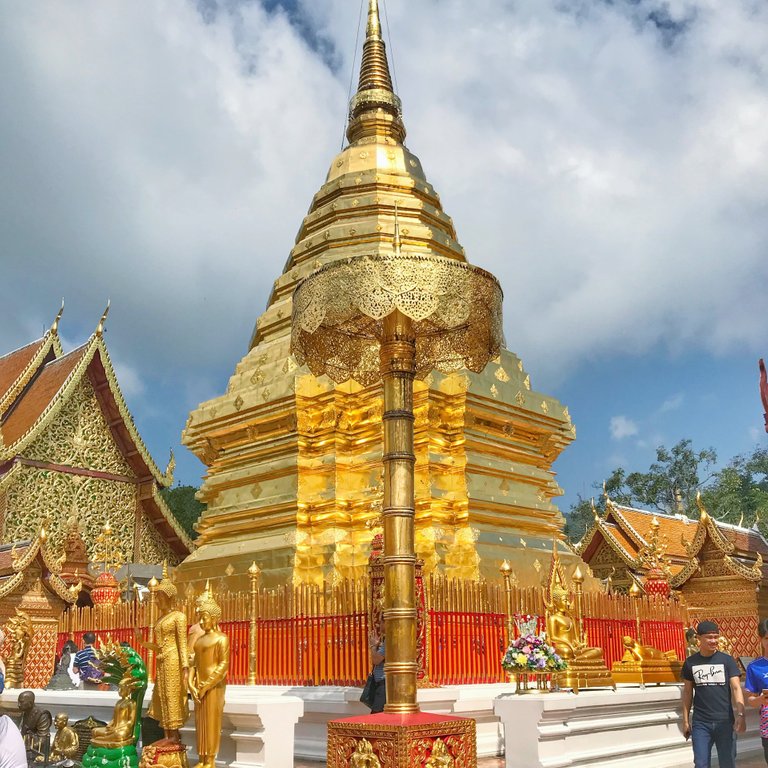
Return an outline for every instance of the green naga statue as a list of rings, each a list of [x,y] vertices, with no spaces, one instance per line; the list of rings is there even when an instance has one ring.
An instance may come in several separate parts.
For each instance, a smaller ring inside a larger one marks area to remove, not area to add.
[[[118,686],[119,699],[115,706],[112,721],[106,726],[92,730],[90,744],[82,760],[83,768],[138,768],[138,758],[136,746],[140,732],[142,704],[147,687],[147,672],[145,664],[137,652],[128,645],[115,644],[110,641],[99,652],[101,668],[104,672],[104,681]]]

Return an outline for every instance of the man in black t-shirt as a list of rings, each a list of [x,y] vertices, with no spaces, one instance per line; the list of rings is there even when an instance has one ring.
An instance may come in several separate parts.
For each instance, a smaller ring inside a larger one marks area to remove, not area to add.
[[[736,744],[735,732],[739,733],[745,730],[744,702],[740,680],[740,671],[734,658],[718,650],[719,629],[713,621],[701,621],[696,630],[700,646],[699,652],[689,656],[683,664],[682,673],[684,684],[682,697],[683,705],[683,730],[686,739],[692,738],[694,758],[694,768],[710,768],[712,745],[716,747],[720,768],[735,768]],[[693,703],[693,718],[690,720],[690,711]]]

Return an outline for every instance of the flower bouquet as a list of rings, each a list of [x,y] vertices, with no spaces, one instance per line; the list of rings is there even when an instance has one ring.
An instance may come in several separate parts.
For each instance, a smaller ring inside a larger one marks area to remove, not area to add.
[[[528,690],[528,683],[531,677],[536,680],[536,689],[541,690],[547,690],[549,678],[556,679],[557,673],[567,669],[567,662],[558,655],[554,647],[548,643],[544,634],[537,634],[529,633],[520,635],[509,647],[502,660],[502,665],[506,671],[515,676],[517,684],[517,693]]]

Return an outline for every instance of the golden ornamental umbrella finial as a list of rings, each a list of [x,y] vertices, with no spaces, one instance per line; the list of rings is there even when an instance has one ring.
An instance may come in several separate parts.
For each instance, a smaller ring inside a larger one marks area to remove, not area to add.
[[[394,93],[385,44],[383,39],[378,0],[369,0],[366,36],[363,48],[358,89],[350,103],[349,115],[350,119],[347,135],[351,143],[363,137],[379,135],[388,136],[401,144],[405,137],[405,130],[401,118],[401,101]]]

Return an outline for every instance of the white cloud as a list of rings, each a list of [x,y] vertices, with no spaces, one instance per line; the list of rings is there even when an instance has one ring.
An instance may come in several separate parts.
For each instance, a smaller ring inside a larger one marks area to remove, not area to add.
[[[684,399],[684,395],[681,393],[677,393],[664,400],[659,408],[658,412],[661,414],[670,412],[679,409],[683,403]]]
[[[116,377],[123,395],[127,398],[137,397],[145,392],[145,385],[138,371],[132,366],[120,360],[116,360],[111,358]]]
[[[477,0],[389,0],[388,9],[408,138],[453,218],[470,260],[497,273],[505,290],[506,337],[544,388],[575,363],[615,352],[639,353],[661,344],[671,349],[756,350],[768,336],[768,314],[762,311],[768,288],[768,131],[768,47],[768,6],[744,0],[640,0],[630,3]],[[0,193],[0,293],[7,320],[0,329],[0,348],[12,348],[67,298],[64,329],[73,336],[87,336],[111,295],[110,341],[130,367],[183,381],[191,370],[222,384],[245,349],[250,332],[290,248],[302,217],[340,143],[357,13],[347,0],[299,0],[299,16],[329,49],[322,56],[311,49],[283,14],[265,11],[260,2],[227,3],[205,20],[192,0],[154,3],[40,0],[0,6],[0,97],[7,108],[0,126],[0,160],[5,176]]]
[[[609,429],[612,439],[619,440],[637,435],[639,430],[637,424],[632,420],[623,415],[617,415],[610,419]]]

